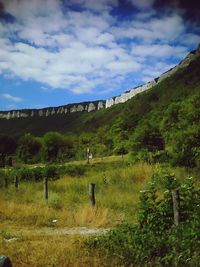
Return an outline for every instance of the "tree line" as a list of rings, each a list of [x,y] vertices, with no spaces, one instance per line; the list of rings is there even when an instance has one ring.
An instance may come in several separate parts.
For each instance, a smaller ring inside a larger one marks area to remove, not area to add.
[[[35,136],[30,133],[26,133],[17,140],[4,134],[0,136],[0,155],[3,160],[9,162],[10,156],[14,156],[16,160],[25,163],[48,162],[62,162],[74,159],[85,159],[88,146],[95,157],[101,157],[116,154],[121,155],[129,153],[133,161],[143,160],[151,163],[156,162],[167,162],[176,165],[191,167],[200,167],[200,96],[200,92],[198,91],[187,98],[177,99],[167,105],[154,109],[143,116],[135,111],[129,112],[129,108],[136,108],[132,105],[129,105],[120,116],[113,121],[111,125],[104,123],[96,129],[86,132],[79,132],[71,134],[67,134],[56,132],[48,132],[41,136]]]

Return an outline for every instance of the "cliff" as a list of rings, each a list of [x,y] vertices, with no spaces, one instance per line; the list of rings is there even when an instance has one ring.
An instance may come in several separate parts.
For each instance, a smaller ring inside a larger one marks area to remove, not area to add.
[[[15,118],[24,118],[36,116],[42,117],[46,117],[57,114],[64,114],[78,112],[82,112],[84,111],[89,112],[97,110],[99,110],[105,107],[105,101],[102,100],[100,101],[86,102],[70,104],[57,107],[51,107],[39,109],[25,109],[19,110],[1,111],[0,114],[0,119],[7,119],[7,120]]]
[[[86,102],[70,104],[57,107],[51,107],[39,109],[26,109],[20,110],[0,111],[0,119],[6,119],[8,120],[16,118],[39,117],[46,117],[57,114],[65,114],[77,112],[87,112],[96,111],[104,108],[108,108],[116,104],[123,103],[130,99],[136,95],[154,87],[156,85],[167,78],[173,75],[178,69],[187,67],[193,60],[200,56],[200,44],[197,49],[189,53],[184,60],[183,60],[176,66],[168,71],[164,73],[159,77],[143,85],[134,88],[118,96],[113,97],[106,100],[102,100],[96,101]]]
[[[111,106],[119,103],[123,103],[125,102],[139,93],[140,93],[149,89],[160,83],[160,82],[174,74],[178,69],[187,67],[190,63],[192,61],[198,57],[200,56],[200,43],[197,49],[189,53],[184,60],[181,61],[178,65],[164,73],[159,77],[145,84],[138,87],[132,89],[120,95],[106,100],[106,108],[112,107]]]

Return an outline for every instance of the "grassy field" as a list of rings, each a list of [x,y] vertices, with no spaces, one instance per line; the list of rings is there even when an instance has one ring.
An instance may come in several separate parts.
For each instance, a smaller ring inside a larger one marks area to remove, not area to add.
[[[107,228],[111,228],[124,221],[131,222],[135,221],[135,215],[140,192],[145,186],[154,171],[161,167],[158,165],[149,165],[146,163],[139,163],[135,165],[130,165],[127,160],[119,157],[112,157],[108,158],[100,159],[91,162],[85,175],[81,177],[62,176],[59,180],[49,182],[49,198],[47,203],[44,198],[43,187],[43,182],[21,182],[17,192],[12,184],[6,189],[1,188],[0,201],[0,254],[8,255],[11,259],[15,266],[42,266],[112,266],[111,263],[107,265],[98,259],[89,257],[84,249],[82,244],[86,236],[74,235],[49,235],[43,234],[42,229],[49,227],[49,229],[62,229],[68,227]],[[88,185],[92,182],[96,184],[96,205],[94,209],[90,207],[88,191]],[[177,176],[182,178],[187,175],[183,169],[176,169]],[[75,162],[72,164],[85,164],[85,162]]]

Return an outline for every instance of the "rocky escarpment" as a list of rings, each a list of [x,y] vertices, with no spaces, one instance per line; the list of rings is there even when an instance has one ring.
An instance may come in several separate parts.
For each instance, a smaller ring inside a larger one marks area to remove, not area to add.
[[[197,49],[189,53],[183,61],[182,61],[176,66],[168,71],[164,73],[159,77],[145,84],[127,91],[120,95],[115,97],[110,98],[106,100],[106,108],[108,108],[116,104],[123,103],[125,102],[139,93],[143,92],[153,87],[165,79],[169,77],[175,73],[178,69],[183,68],[184,68],[189,65],[191,61],[200,56],[200,44]]]
[[[64,106],[55,107],[51,107],[39,109],[30,109],[16,110],[4,111],[0,112],[0,119],[8,119],[6,120],[17,118],[24,118],[36,116],[41,117],[46,117],[51,116],[57,114],[65,114],[77,112],[82,112],[84,111],[89,112],[102,109],[103,108],[105,108],[105,101],[95,101],[93,102],[85,102],[73,104],[64,105]]]
[[[176,66],[168,71],[164,73],[159,77],[143,85],[134,88],[118,96],[113,97],[106,100],[102,100],[89,102],[85,102],[73,104],[64,105],[64,106],[44,108],[40,109],[26,109],[20,110],[0,111],[0,119],[8,119],[6,120],[17,118],[24,118],[36,116],[41,117],[46,117],[57,114],[66,114],[76,112],[89,112],[99,110],[104,108],[108,108],[116,104],[123,103],[130,99],[136,95],[145,91],[153,87],[165,79],[173,75],[178,69],[187,67],[193,60],[200,56],[200,44],[197,49],[198,50],[193,51],[187,55],[185,59]]]

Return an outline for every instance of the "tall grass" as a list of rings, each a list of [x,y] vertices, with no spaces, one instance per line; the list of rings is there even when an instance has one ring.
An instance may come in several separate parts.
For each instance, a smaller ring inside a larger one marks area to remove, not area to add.
[[[119,162],[114,169],[104,163],[95,165],[95,164],[88,165],[88,171],[84,177],[76,177],[64,176],[58,180],[49,182],[49,198],[47,203],[44,199],[43,192],[43,182],[21,182],[17,192],[12,184],[6,189],[1,189],[0,201],[1,207],[0,219],[4,221],[8,220],[9,223],[25,225],[46,226],[50,226],[53,219],[57,219],[57,226],[72,226],[76,225],[83,226],[87,225],[94,226],[101,226],[114,225],[123,219],[134,220],[134,215],[138,197],[138,192],[142,189],[152,172],[154,167],[145,163],[138,164],[133,166],[125,166]],[[96,183],[96,209],[91,209],[89,201],[88,187],[90,182]]]
[[[111,262],[107,263],[103,262],[98,258],[89,258],[82,245],[83,238],[66,236],[58,237],[34,236],[36,229],[48,226],[53,227],[77,227],[81,226],[88,227],[112,227],[124,221],[124,220],[131,223],[135,221],[135,216],[139,195],[139,191],[143,189],[154,171],[160,165],[150,165],[146,163],[139,163],[134,165],[130,165],[125,161],[118,158],[112,159],[108,163],[103,160],[90,163],[84,176],[74,177],[67,175],[62,176],[59,180],[49,181],[49,197],[48,202],[44,201],[43,182],[20,182],[17,193],[12,183],[7,189],[0,188],[0,254],[5,254],[10,256],[15,266],[25,267],[54,266],[112,266]],[[90,207],[88,189],[88,185],[92,182],[96,184],[96,204],[95,208]],[[18,241],[9,243],[5,241],[5,236],[17,237]],[[180,178],[185,176],[185,171],[179,169],[175,169]]]

